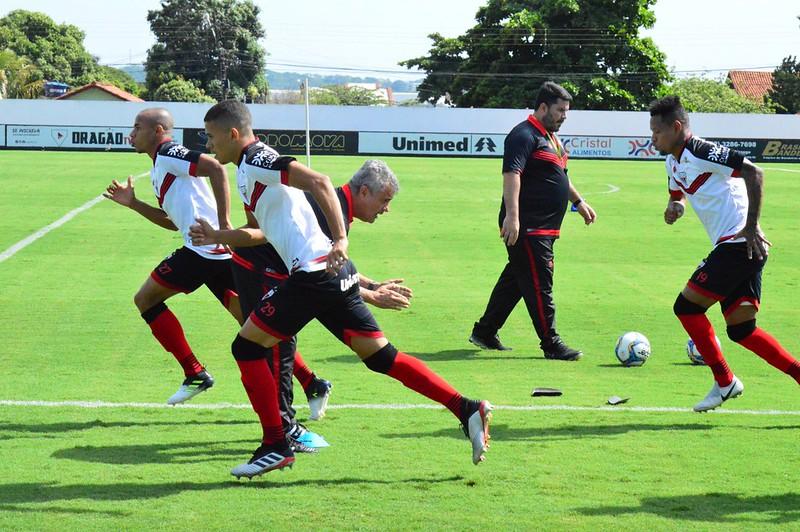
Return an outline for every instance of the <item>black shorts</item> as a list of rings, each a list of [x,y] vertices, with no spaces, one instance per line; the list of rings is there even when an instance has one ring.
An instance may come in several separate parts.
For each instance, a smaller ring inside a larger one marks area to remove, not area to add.
[[[226,305],[231,295],[236,295],[232,276],[230,259],[211,259],[205,258],[186,247],[181,247],[166,258],[152,271],[151,278],[161,285],[179,292],[190,293],[205,284],[218,300]]]
[[[316,319],[345,344],[350,346],[353,337],[364,337],[379,338],[383,336],[378,325],[360,295],[358,283],[358,275],[352,262],[348,261],[337,276],[332,276],[324,271],[314,272],[296,271],[282,284],[267,293],[249,318],[254,324],[269,334],[281,340],[286,340],[294,336],[312,319]]]
[[[251,248],[238,248],[234,251],[231,264],[232,274],[242,311],[242,315],[246,318],[256,307],[264,295],[270,290],[283,283],[288,277],[284,265],[258,252],[263,245]]]
[[[688,287],[704,296],[719,301],[724,315],[728,315],[745,302],[752,304],[758,309],[761,295],[761,274],[767,258],[760,259],[754,258],[748,260],[746,243],[721,244],[715,247],[694,272],[687,284]]]

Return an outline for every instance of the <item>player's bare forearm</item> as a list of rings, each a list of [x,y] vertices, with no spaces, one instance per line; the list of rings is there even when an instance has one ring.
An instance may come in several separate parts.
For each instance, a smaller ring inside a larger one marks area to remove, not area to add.
[[[756,227],[760,216],[763,192],[763,170],[759,167],[753,164],[747,159],[745,159],[740,172],[740,176],[744,180],[747,192],[748,200],[748,209],[746,225],[750,227]]]
[[[520,173],[511,171],[513,172],[503,172],[503,198],[505,209],[505,218],[502,223],[500,235],[504,242],[508,246],[512,246],[516,243],[519,233],[519,194],[521,186],[520,181]]]
[[[518,219],[519,213],[519,194],[521,185],[520,184],[520,174],[516,172],[503,172],[503,193],[506,215],[516,219]]]
[[[329,177],[313,170],[293,160],[288,166],[288,185],[310,192],[322,210],[331,232],[331,236],[334,241],[346,239],[346,234],[339,201],[333,186]]]
[[[134,197],[129,208],[133,210],[154,224],[159,226],[168,230],[176,231],[179,230],[168,216],[164,210],[152,206],[135,198]]]
[[[372,290],[376,289],[379,285],[379,283],[367,277],[360,272],[358,273],[359,279],[359,286],[363,288],[368,288],[366,289]]]
[[[569,181],[569,187],[568,198],[571,203],[574,203],[578,201],[578,200],[582,200],[581,196],[570,180]]]
[[[208,176],[211,188],[215,198],[218,216],[218,221],[220,229],[229,229],[232,227],[230,221],[230,190],[226,168],[215,159],[207,155],[203,154],[199,158],[197,166],[197,174],[200,176]]]
[[[228,245],[236,247],[251,247],[264,243],[264,236],[260,229],[256,229],[245,226],[245,227],[234,229],[214,229],[205,219],[197,219],[197,223],[193,224],[190,228],[189,235],[194,245],[210,245],[219,244]]]

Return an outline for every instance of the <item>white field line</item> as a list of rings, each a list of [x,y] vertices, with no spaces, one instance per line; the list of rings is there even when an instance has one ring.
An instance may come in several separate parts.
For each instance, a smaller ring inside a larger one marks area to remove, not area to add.
[[[53,230],[63,225],[79,214],[87,210],[106,198],[101,194],[77,208],[69,212],[54,222],[44,227],[8,248],[0,254],[0,263],[11,257],[19,251],[41,238]],[[149,171],[135,176],[135,180],[149,174]]]
[[[771,172],[772,171],[778,171],[794,173],[800,173],[800,170],[789,169],[779,168],[768,168],[767,170]]]
[[[0,400],[0,407],[33,407],[98,409],[102,408],[115,409],[188,409],[203,410],[252,409],[249,404],[218,403],[214,404],[183,404],[172,406],[165,403],[110,402],[100,401],[34,401]],[[585,411],[653,413],[688,413],[695,414],[691,408],[671,407],[644,407],[544,405],[494,405],[495,410],[520,411]],[[343,404],[327,406],[332,410],[431,410],[442,409],[441,405],[429,404]],[[800,416],[800,411],[782,410],[748,410],[720,409],[712,412],[718,414],[785,416]],[[297,405],[298,408],[308,408],[304,405]]]
[[[585,194],[581,194],[584,196],[602,194],[608,194],[615,193],[621,190],[620,187],[618,187],[612,184],[606,184],[606,186],[610,188],[609,189],[605,191],[595,192],[589,192]]]

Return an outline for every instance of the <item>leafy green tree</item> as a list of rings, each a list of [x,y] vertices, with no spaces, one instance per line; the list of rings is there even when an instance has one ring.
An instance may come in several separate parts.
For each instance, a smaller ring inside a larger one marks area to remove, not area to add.
[[[97,69],[94,73],[83,76],[77,80],[77,84],[87,84],[95,81],[113,85],[126,91],[138,97],[144,91],[141,87],[130,74],[119,69],[113,67],[102,65],[98,65]]]
[[[150,95],[152,100],[168,102],[194,102],[213,103],[214,99],[206,95],[203,90],[190,81],[177,77],[161,85],[154,91]]]
[[[34,99],[42,94],[44,83],[41,72],[26,58],[17,56],[13,51],[7,49],[0,52],[0,97],[7,98],[19,98]]]
[[[43,13],[15,9],[0,19],[0,50],[10,48],[17,56],[27,58],[41,73],[44,79],[75,85],[78,80],[96,72],[97,62],[85,49],[83,43],[85,35],[78,27],[67,24],[56,24],[50,17]]]
[[[335,85],[323,87],[332,93],[338,101],[338,105],[355,106],[367,106],[387,103],[371,91],[362,87],[355,86]]]
[[[773,73],[773,85],[768,95],[769,100],[773,103],[778,113],[786,113],[793,114],[800,113],[800,62],[798,62],[796,57],[789,56],[783,59],[782,64]]]
[[[662,90],[662,94],[677,94],[687,111],[694,112],[717,113],[770,113],[774,112],[769,104],[750,99],[739,94],[725,82],[695,77],[682,79],[676,81]]]
[[[216,99],[235,97],[243,99],[249,86],[253,85],[264,93],[266,89],[266,80],[264,76],[264,62],[265,52],[258,42],[265,34],[258,18],[260,10],[251,0],[162,0],[160,10],[149,11],[147,19],[158,42],[148,51],[146,64],[147,76],[146,83],[148,91],[153,91],[167,81],[163,76],[176,75],[188,80],[195,80],[200,88]]]
[[[428,55],[404,61],[401,65],[420,68],[428,74],[419,87],[419,100],[434,103],[447,93],[458,107],[531,107],[541,84],[548,79],[564,85],[575,96],[573,107],[584,109],[614,109],[631,110],[644,109],[669,77],[664,56],[651,39],[639,37],[639,29],[653,27],[656,18],[650,8],[656,0],[489,0],[476,14],[477,24],[458,37],[446,38],[437,33],[430,35],[433,43]]]

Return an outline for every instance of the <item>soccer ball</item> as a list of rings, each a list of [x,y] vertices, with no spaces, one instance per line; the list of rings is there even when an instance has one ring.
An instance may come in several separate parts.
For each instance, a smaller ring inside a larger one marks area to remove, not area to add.
[[[687,343],[686,347],[687,355],[692,364],[697,365],[706,365],[702,355],[698,350],[693,340],[690,338]],[[719,338],[715,335],[715,340],[720,348],[721,350],[721,344]]]
[[[651,353],[651,347],[649,341],[643,334],[636,332],[627,332],[618,338],[615,348],[615,353],[617,358],[621,364],[627,367],[641,366],[646,362]]]

